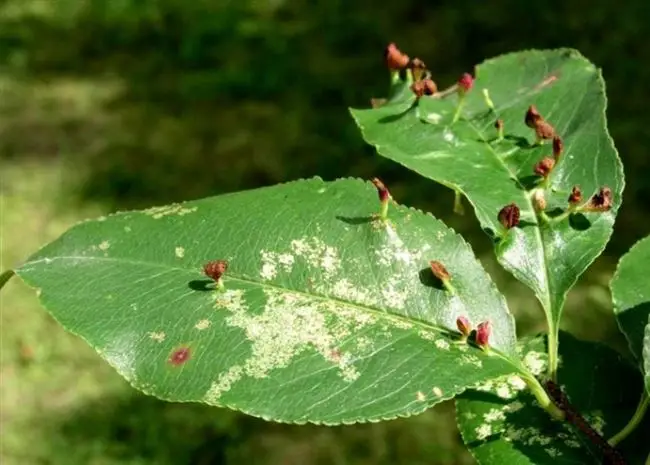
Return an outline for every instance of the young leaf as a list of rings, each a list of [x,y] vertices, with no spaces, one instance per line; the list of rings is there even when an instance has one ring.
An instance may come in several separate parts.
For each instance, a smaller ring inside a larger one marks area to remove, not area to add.
[[[573,408],[579,412],[596,434],[590,437],[567,420],[554,422],[536,403],[519,378],[513,375],[481,384],[478,389],[471,389],[456,397],[457,421],[466,444],[481,465],[504,464],[544,465],[553,463],[582,464],[621,463],[610,460],[623,454],[628,463],[642,464],[648,452],[646,442],[639,439],[650,436],[650,418],[632,434],[637,440],[623,441],[621,451],[614,450],[605,444],[606,439],[620,430],[633,415],[642,387],[642,381],[635,370],[620,355],[603,345],[578,340],[566,333],[560,333],[561,362],[558,373],[558,382],[564,390]],[[525,363],[532,371],[540,374],[546,369],[547,357],[544,336],[520,342]]]
[[[463,239],[432,216],[400,206],[390,205],[387,223],[371,216],[380,209],[375,186],[354,179],[329,183],[314,179],[141,211],[122,213],[77,225],[16,269],[18,276],[39,290],[42,303],[65,328],[86,340],[137,389],[169,401],[193,401],[230,407],[258,417],[288,422],[344,423],[392,418],[418,413],[475,383],[517,370],[514,323],[503,299]],[[473,325],[491,320],[490,352],[457,342],[456,317],[465,315]],[[454,293],[433,277],[429,261],[438,260],[447,270]],[[219,280],[219,286],[202,274],[203,265],[215,259],[229,262],[209,266],[206,273]]]
[[[650,394],[650,283],[647,276],[650,259],[650,235],[635,244],[621,259],[615,274],[610,284],[615,313],[620,329],[627,338],[631,352],[638,359],[645,376],[647,390]]]
[[[496,255],[502,265],[534,291],[546,311],[550,332],[550,344],[554,346],[565,296],[580,275],[602,251],[610,236],[624,185],[622,166],[606,127],[604,82],[599,71],[575,50],[528,51],[504,55],[487,61],[477,67],[473,88],[466,92],[460,118],[454,122],[458,101],[457,93],[421,97],[416,103],[414,94],[375,109],[351,110],[365,140],[376,147],[379,154],[393,160],[418,173],[464,194],[472,205],[483,228],[496,239]],[[549,144],[537,145],[535,131],[525,124],[525,115],[532,104],[563,140],[563,149],[546,181],[535,174],[535,165],[554,151]],[[586,201],[602,187],[610,188],[613,202],[609,211],[568,214],[568,198],[574,186],[579,186]],[[513,203],[519,207],[521,219],[518,226],[507,231],[499,220],[500,209]],[[547,212],[543,216],[554,216],[560,212],[567,213],[547,224],[536,215],[536,204]],[[500,137],[495,124],[498,119],[502,122],[504,137]],[[488,91],[490,106],[483,90]]]

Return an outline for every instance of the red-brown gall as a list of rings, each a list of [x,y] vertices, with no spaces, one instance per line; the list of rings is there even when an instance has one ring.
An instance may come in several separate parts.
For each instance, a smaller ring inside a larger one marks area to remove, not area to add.
[[[510,229],[517,226],[520,220],[520,208],[514,203],[510,203],[512,204],[507,205],[500,210],[498,214],[498,219],[503,226],[507,229]]]
[[[392,198],[389,191],[382,181],[377,178],[373,178],[371,181],[377,190],[380,203],[380,217],[383,221],[387,219],[388,205],[391,198]]]
[[[463,94],[469,92],[472,88],[474,84],[474,80],[470,73],[464,73],[459,79],[457,85],[458,83],[458,89],[461,94]]]
[[[480,323],[477,327],[476,336],[476,343],[482,347],[487,348],[489,344],[489,338],[491,334],[491,323],[488,321]]]
[[[556,162],[560,160],[559,159],[563,151],[564,145],[562,139],[558,136],[556,135],[553,139],[553,157]]]
[[[582,202],[583,197],[581,189],[577,185],[572,187],[572,189],[568,199],[569,204],[574,205],[576,205]]]
[[[394,71],[398,71],[404,69],[408,66],[410,60],[408,56],[400,51],[397,47],[395,43],[391,43],[386,47],[384,56],[386,64],[389,70]]]
[[[612,206],[613,201],[612,192],[609,187],[603,186],[605,187],[600,188],[598,192],[592,196],[588,203],[583,207],[582,211],[589,211],[604,212],[610,210]]]
[[[532,128],[536,127],[538,121],[543,120],[537,109],[535,105],[531,105],[528,109],[525,116],[525,123],[528,127]]]
[[[469,320],[469,319],[464,316],[459,316],[456,320],[456,325],[459,332],[465,337],[469,336],[472,330],[471,324]]]
[[[420,81],[425,74],[426,70],[426,65],[420,58],[415,58],[409,62],[408,68],[412,71],[414,81]]]
[[[430,268],[432,272],[435,277],[442,281],[448,280],[450,279],[450,275],[444,265],[438,261],[430,261]]]
[[[437,91],[437,86],[433,80],[429,79],[425,79],[423,80],[419,80],[415,82],[411,85],[411,89],[418,98],[419,98],[425,95],[429,96],[435,94]]]
[[[555,165],[555,160],[550,157],[545,157],[539,162],[534,166],[534,173],[545,178],[549,175]]]
[[[215,281],[218,285],[222,285],[221,278],[228,268],[228,262],[225,260],[215,260],[205,264],[203,270],[205,275],[209,277]]]

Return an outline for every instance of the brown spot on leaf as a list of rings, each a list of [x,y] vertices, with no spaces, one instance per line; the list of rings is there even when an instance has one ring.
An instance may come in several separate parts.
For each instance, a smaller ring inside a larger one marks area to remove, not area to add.
[[[184,346],[173,350],[169,357],[168,362],[175,366],[179,366],[185,363],[190,359],[191,355],[191,351],[189,347]]]
[[[607,211],[611,208],[613,201],[612,192],[610,188],[606,186],[600,188],[598,192],[592,196],[588,204],[584,208],[585,211],[598,211],[602,212]]]
[[[551,84],[560,78],[557,75],[553,74],[548,76],[545,79],[535,86],[535,90],[538,90]]]
[[[577,204],[581,202],[583,197],[581,189],[576,185],[577,186],[573,186],[572,190],[569,196],[568,201],[570,204]]]

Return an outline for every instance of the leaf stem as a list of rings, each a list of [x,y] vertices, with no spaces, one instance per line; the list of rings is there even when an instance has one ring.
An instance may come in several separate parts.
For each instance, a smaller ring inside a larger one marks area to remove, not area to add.
[[[13,269],[8,269],[10,270],[5,270],[4,272],[0,273],[0,289],[13,277],[15,273]]]
[[[459,98],[457,106],[455,113],[453,117],[452,124],[457,122],[460,116],[462,109],[464,105],[464,96],[459,96]]]
[[[641,422],[650,404],[650,397],[645,390],[644,390],[636,410],[633,416],[626,426],[619,432],[607,441],[611,446],[615,446],[625,439],[628,435],[632,433]]]
[[[557,420],[564,420],[566,415],[564,411],[555,404],[539,381],[530,373],[527,371],[522,373],[523,379],[526,383],[542,408],[548,412],[551,417]]]

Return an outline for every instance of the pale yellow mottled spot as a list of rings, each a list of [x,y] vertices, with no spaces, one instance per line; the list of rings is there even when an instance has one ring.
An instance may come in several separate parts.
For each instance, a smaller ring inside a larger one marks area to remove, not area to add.
[[[185,254],[185,249],[182,247],[179,246],[175,248],[175,253],[176,257],[181,258],[183,258]]]
[[[482,424],[475,429],[475,433],[478,440],[482,440],[481,441],[486,439],[492,435],[492,427],[491,425],[486,423],[487,424]]]
[[[131,232],[132,230],[133,229],[129,226],[126,226],[123,228],[125,232]]]
[[[424,393],[420,391],[418,391],[416,395],[417,400],[421,402],[425,401],[426,399],[426,397]]]
[[[442,397],[443,396],[443,392],[441,388],[436,386],[432,388],[432,393],[438,397]]]
[[[145,214],[155,219],[159,219],[165,216],[172,215],[183,216],[187,214],[195,212],[197,209],[197,207],[186,207],[181,204],[172,204],[172,205],[153,207],[143,211]]]
[[[98,248],[103,251],[105,251],[109,249],[110,247],[110,242],[107,240],[105,240],[99,244]]]
[[[211,324],[210,320],[204,319],[196,323],[195,328],[199,330],[203,330],[208,328]]]
[[[166,336],[164,332],[151,332],[148,334],[151,339],[156,341],[157,342],[162,342],[165,340]]]
[[[434,344],[437,348],[443,350],[448,350],[450,349],[450,345],[449,342],[443,339],[437,339]]]

